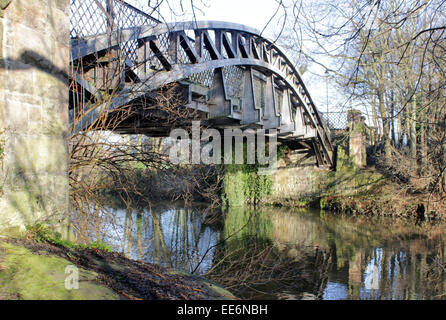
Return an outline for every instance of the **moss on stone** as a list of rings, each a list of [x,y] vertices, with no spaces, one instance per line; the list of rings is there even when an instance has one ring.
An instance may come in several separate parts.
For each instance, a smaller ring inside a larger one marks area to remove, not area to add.
[[[257,204],[267,195],[271,194],[272,188],[272,179],[267,175],[262,175],[258,173],[258,165],[249,165],[245,164],[243,165],[227,165],[225,174],[223,180],[224,191],[222,197],[225,204],[230,207],[238,207],[247,204]]]
[[[227,165],[226,170],[223,180],[224,191],[223,192],[222,199],[225,204],[230,207],[234,207],[243,206],[245,203],[245,197],[243,181],[243,174],[242,170],[235,165]]]
[[[0,239],[3,235],[3,237],[18,238],[23,238],[24,234],[23,230],[18,226],[13,226],[15,227],[7,227],[0,230]]]
[[[337,151],[337,160],[336,171],[332,171],[326,174],[326,178],[318,177],[326,183],[320,195],[319,204],[321,209],[327,209],[343,211],[347,212],[351,209],[349,204],[351,199],[365,196],[373,198],[379,194],[382,186],[387,181],[387,177],[380,173],[374,170],[360,169],[355,166],[355,161],[354,156],[349,156],[345,146],[339,145]],[[342,203],[341,208],[334,208],[333,205]]]
[[[83,269],[79,269],[79,290],[69,290],[65,288],[65,281],[67,274],[65,273],[66,267],[72,265],[69,261],[61,258],[49,255],[40,255],[34,254],[25,248],[7,243],[0,242],[2,272],[0,270],[0,291],[8,296],[14,297],[27,300],[89,300],[93,299],[108,300],[116,300],[121,297],[110,289],[95,282],[98,274]]]

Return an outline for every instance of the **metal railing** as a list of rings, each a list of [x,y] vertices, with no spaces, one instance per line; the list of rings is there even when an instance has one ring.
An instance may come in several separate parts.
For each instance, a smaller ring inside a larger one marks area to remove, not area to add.
[[[70,29],[70,34],[72,39],[80,39],[111,32],[116,30],[147,25],[155,25],[161,22],[142,11],[121,0],[71,0],[70,7],[71,12]]]
[[[329,130],[346,130],[348,127],[348,111],[341,111],[339,112],[321,112],[321,116],[322,120],[326,126]]]
[[[363,132],[366,136],[368,145],[376,145],[382,141],[382,136],[379,131],[379,129],[368,125],[364,122],[364,116],[361,112],[354,112],[350,111],[330,112],[320,113],[321,118],[325,126],[330,132],[332,139],[340,132],[347,133],[347,134],[351,131],[352,123],[358,122],[358,121],[363,123]],[[363,120],[360,120],[361,117]]]

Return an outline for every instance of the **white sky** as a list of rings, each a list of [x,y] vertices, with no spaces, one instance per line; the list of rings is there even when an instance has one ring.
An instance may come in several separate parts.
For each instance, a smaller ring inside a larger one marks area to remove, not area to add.
[[[215,20],[239,23],[262,30],[277,8],[277,2],[274,0],[203,0],[202,4],[200,0],[195,0],[196,6],[202,9],[203,12],[196,10],[197,20]],[[125,1],[147,12],[148,11],[147,0],[127,0]],[[170,0],[174,10],[180,13],[180,0]],[[169,16],[167,7],[163,7],[166,20],[172,21],[176,18]],[[183,0],[184,8],[190,14],[191,12],[189,3],[189,0]],[[184,17],[178,17],[177,20],[190,20],[191,14]]]
[[[277,2],[270,0],[214,0],[210,3],[210,7],[205,12],[204,18],[207,20],[221,20],[231,22],[239,23],[262,30],[274,13],[277,8]]]

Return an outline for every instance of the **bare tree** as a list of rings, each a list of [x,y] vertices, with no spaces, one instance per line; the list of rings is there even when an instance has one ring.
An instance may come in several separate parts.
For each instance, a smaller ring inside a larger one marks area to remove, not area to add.
[[[380,163],[404,181],[418,182],[418,185],[412,184],[411,188],[444,193],[445,169],[446,163],[444,157],[446,100],[445,96],[446,80],[445,76],[446,38],[445,0],[409,0],[374,1],[362,0],[332,2],[323,0],[309,2],[292,0],[288,4],[287,29],[283,37],[294,50],[310,64],[316,64],[329,71],[337,80],[336,85],[345,92],[345,100],[355,101],[362,106],[363,111],[371,115],[372,122],[381,132],[383,154]]]

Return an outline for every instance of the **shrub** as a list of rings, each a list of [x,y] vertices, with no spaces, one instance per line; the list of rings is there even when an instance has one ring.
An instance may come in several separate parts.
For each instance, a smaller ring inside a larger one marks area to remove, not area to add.
[[[111,250],[110,246],[103,242],[99,240],[98,240],[94,242],[91,242],[88,246],[89,249],[94,249],[103,251],[107,252],[111,252]]]

